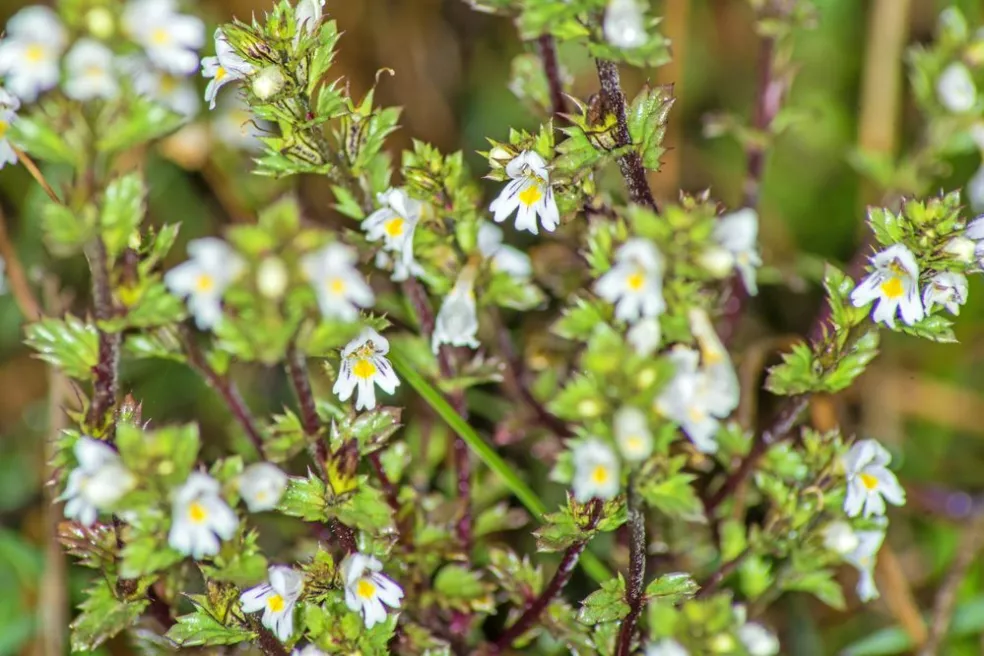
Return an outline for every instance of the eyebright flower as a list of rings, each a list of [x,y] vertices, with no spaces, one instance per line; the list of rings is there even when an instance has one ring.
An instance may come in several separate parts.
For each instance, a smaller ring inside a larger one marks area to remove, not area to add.
[[[221,303],[222,297],[226,289],[243,271],[245,264],[241,257],[223,240],[211,237],[190,241],[187,248],[191,259],[166,272],[163,282],[174,295],[187,296],[188,309],[194,317],[198,327],[203,330],[212,329],[222,317]]]
[[[298,0],[295,10],[296,31],[295,38],[295,46],[302,32],[313,34],[315,30],[319,27],[322,17],[325,0]]]
[[[597,439],[590,439],[576,446],[573,452],[574,473],[572,487],[575,499],[582,503],[595,499],[609,500],[618,495],[621,486],[619,463],[615,454],[609,446]]]
[[[948,110],[955,113],[962,113],[970,111],[975,106],[977,99],[977,91],[976,86],[968,68],[962,62],[953,62],[945,68],[937,80],[936,91],[941,104]]]
[[[371,328],[365,328],[359,336],[347,344],[342,353],[338,378],[333,387],[333,391],[342,402],[347,401],[358,387],[355,410],[365,409],[370,410],[376,407],[375,384],[388,394],[393,394],[400,383],[389,361],[385,356],[389,350],[389,343],[387,339]]]
[[[268,582],[246,590],[240,597],[243,612],[248,613],[263,611],[261,622],[263,626],[271,630],[282,643],[288,641],[293,633],[293,617],[295,605],[303,588],[303,578],[301,574],[289,567],[281,566],[273,566],[268,569]]]
[[[748,622],[739,627],[737,634],[739,639],[750,656],[773,656],[779,653],[780,645],[778,640],[775,635],[761,624],[753,622]]]
[[[666,637],[658,642],[647,645],[644,652],[644,656],[689,656],[689,652],[677,641]]]
[[[199,65],[197,50],[203,47],[205,40],[205,24],[195,16],[177,13],[174,0],[130,0],[125,7],[123,14],[124,29],[131,38],[145,49],[148,59],[156,66],[175,74],[186,75],[193,73]]]
[[[238,489],[250,512],[259,512],[271,510],[278,504],[287,486],[288,478],[286,474],[273,464],[266,462],[259,462],[246,467],[238,479]]]
[[[204,98],[209,104],[209,109],[214,109],[216,104],[216,97],[221,87],[234,80],[241,80],[252,74],[254,70],[253,66],[240,57],[229,43],[221,29],[217,29],[214,36],[216,55],[203,58],[201,64],[203,77],[211,79],[206,88]]]
[[[57,86],[60,76],[59,59],[65,48],[67,40],[67,33],[57,14],[50,8],[34,4],[19,11],[6,24],[6,36],[0,43],[0,75],[5,76],[5,86],[10,93],[27,102],[35,101],[39,93]]]
[[[662,255],[652,242],[641,238],[632,238],[621,245],[615,254],[615,264],[594,285],[595,292],[606,301],[616,304],[615,315],[617,319],[631,323],[647,317],[658,317],[666,308],[662,290],[664,261]]]
[[[651,455],[653,448],[653,440],[645,413],[637,408],[630,406],[624,406],[617,411],[614,416],[614,428],[615,440],[624,459],[630,462],[641,462]]]
[[[924,318],[924,311],[919,291],[919,267],[914,256],[908,248],[900,244],[896,244],[874,255],[870,259],[873,269],[859,286],[855,288],[851,295],[851,301],[855,307],[862,307],[877,300],[877,305],[872,316],[874,321],[886,323],[891,328],[895,328],[895,317],[898,312],[906,324],[912,325]]]
[[[493,270],[503,272],[518,280],[527,280],[532,274],[532,264],[529,256],[518,249],[503,243],[503,231],[493,223],[483,221],[479,227],[477,238],[477,245],[482,256],[491,261]]]
[[[114,73],[114,56],[111,50],[96,40],[85,38],[78,40],[66,55],[66,65],[67,79],[65,85],[65,94],[71,98],[82,101],[97,99],[110,99],[118,95],[119,89]]]
[[[603,30],[605,38],[611,45],[621,48],[630,49],[644,45],[648,38],[645,30],[643,9],[638,0],[610,0],[606,9],[603,24]]]
[[[959,315],[960,306],[966,302],[968,285],[967,278],[962,274],[950,272],[942,272],[933,276],[923,293],[923,304],[927,313],[931,312],[934,305],[940,305],[944,307],[953,315]]]
[[[509,162],[505,168],[506,173],[511,179],[490,206],[489,210],[494,213],[493,218],[496,223],[501,223],[517,211],[515,226],[517,230],[526,230],[534,234],[539,234],[537,216],[546,231],[553,232],[559,224],[559,213],[549,181],[549,173],[545,162],[540,155],[533,151],[523,151]]]
[[[300,263],[303,272],[313,286],[322,315],[326,318],[336,319],[344,321],[355,321],[359,316],[359,308],[370,308],[375,301],[373,292],[355,266],[358,258],[356,252],[351,247],[333,241],[317,251],[303,256]]]
[[[225,540],[232,538],[238,526],[238,519],[233,511],[220,495],[220,484],[208,474],[193,472],[182,486],[175,491],[172,503],[172,522],[168,540],[171,547],[185,555],[190,555],[196,560],[219,553],[220,539]]]
[[[763,263],[757,251],[758,217],[757,212],[751,208],[744,208],[722,217],[715,226],[713,234],[715,241],[733,257],[733,261],[741,276],[743,284],[750,295],[757,294],[756,269]]]
[[[385,621],[387,612],[385,608],[399,609],[404,593],[400,586],[390,578],[381,572],[382,564],[378,559],[372,556],[356,552],[345,557],[340,566],[346,604],[350,611],[361,613],[366,628],[370,629],[378,623]]]
[[[876,586],[873,574],[877,555],[885,538],[885,532],[881,530],[856,531],[857,545],[852,551],[844,555],[844,560],[858,570],[859,578],[856,591],[860,600],[866,602],[878,597],[879,593]]]
[[[480,345],[476,337],[478,329],[478,321],[474,286],[476,271],[470,266],[466,266],[459,276],[453,288],[445,298],[436,317],[432,338],[432,351],[436,354],[443,343],[455,346],[467,346],[474,349]]]
[[[144,60],[131,64],[131,72],[136,92],[150,99],[185,117],[192,117],[198,112],[200,103],[197,90],[193,84],[186,78],[181,77],[154,67]]]
[[[78,466],[69,473],[65,491],[59,500],[67,502],[64,509],[65,517],[75,519],[85,526],[90,526],[96,521],[99,511],[107,510],[136,484],[135,476],[124,467],[117,452],[103,442],[83,435],[74,444],[74,453]]]
[[[844,503],[844,511],[850,517],[855,517],[861,514],[865,517],[885,515],[886,507],[885,501],[898,506],[905,504],[905,492],[894,474],[887,467],[891,460],[889,452],[875,440],[867,439],[856,442],[850,449],[843,460],[846,475],[847,491]]]
[[[366,238],[370,241],[383,241],[383,250],[395,254],[391,279],[395,281],[402,281],[411,276],[419,276],[423,271],[413,256],[413,240],[414,232],[423,211],[423,204],[412,198],[402,189],[392,188],[376,196],[382,207],[371,214],[363,221],[362,228],[366,233]]]
[[[659,319],[655,317],[643,319],[637,322],[627,331],[626,336],[627,340],[639,355],[647,357],[653,354],[660,346],[662,337]]]

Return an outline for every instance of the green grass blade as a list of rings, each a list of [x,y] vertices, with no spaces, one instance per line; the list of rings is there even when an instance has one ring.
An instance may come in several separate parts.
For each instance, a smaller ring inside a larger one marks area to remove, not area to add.
[[[400,377],[408,383],[489,468],[499,476],[510,490],[537,519],[542,521],[547,510],[545,505],[537,495],[498,454],[452,407],[445,399],[442,394],[421,376],[395,347],[388,356]],[[613,576],[602,561],[586,549],[578,561],[589,576],[599,583],[609,579]]]

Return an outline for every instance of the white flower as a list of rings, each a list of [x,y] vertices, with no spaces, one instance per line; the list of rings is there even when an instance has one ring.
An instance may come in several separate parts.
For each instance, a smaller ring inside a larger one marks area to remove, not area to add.
[[[975,211],[980,211],[984,210],[984,165],[981,165],[974,174],[968,181],[965,188],[965,195],[971,207]]]
[[[597,439],[590,439],[576,446],[573,452],[574,473],[572,481],[572,487],[575,499],[583,503],[595,498],[608,501],[618,495],[620,488],[620,471],[617,457],[609,446]]]
[[[83,38],[78,40],[66,55],[66,67],[67,79],[65,85],[65,94],[71,98],[83,101],[95,99],[110,99],[118,95],[119,89],[113,70],[114,66],[114,55],[107,47],[92,39]]]
[[[529,256],[525,253],[514,247],[503,243],[503,231],[493,223],[483,221],[479,227],[477,238],[477,246],[483,257],[491,260],[493,270],[505,272],[512,277],[521,280],[528,279],[532,274],[532,264]]]
[[[184,75],[193,73],[199,65],[197,50],[205,44],[205,24],[195,16],[177,13],[174,0],[129,0],[123,12],[123,25],[128,35],[145,49],[148,57],[154,65],[175,74]]]
[[[133,62],[131,70],[135,90],[140,94],[152,100],[185,117],[192,117],[198,112],[200,104],[197,88],[187,79],[151,66],[146,60]]]
[[[371,289],[354,265],[357,261],[357,254],[351,247],[333,241],[314,253],[305,254],[300,261],[301,269],[313,286],[321,312],[324,317],[346,321],[355,321],[359,316],[359,308],[367,308],[373,305],[375,298]]]
[[[74,444],[74,453],[78,466],[69,473],[65,491],[59,500],[67,502],[64,509],[65,516],[70,519],[75,519],[85,526],[91,526],[96,520],[99,511],[108,509],[135,485],[137,479],[123,465],[116,451],[101,441],[83,435]]]
[[[301,574],[289,567],[281,566],[273,566],[268,569],[268,582],[247,590],[239,596],[243,612],[248,613],[263,611],[261,622],[263,626],[271,630],[282,643],[288,641],[293,633],[293,617],[295,605],[303,587],[303,578]]]
[[[885,500],[897,506],[905,504],[905,492],[894,474],[887,467],[891,460],[889,452],[875,440],[867,439],[853,444],[843,461],[846,475],[847,492],[844,503],[844,511],[850,518],[862,514],[866,517],[883,515],[886,510]]]
[[[645,44],[648,38],[645,29],[643,8],[638,0],[610,0],[605,13],[603,25],[604,38],[612,45],[621,48],[631,49]]]
[[[559,224],[559,213],[549,181],[549,174],[545,161],[535,151],[523,151],[508,163],[505,168],[506,173],[511,179],[490,206],[489,210],[494,213],[493,218],[495,222],[500,223],[517,211],[515,226],[517,230],[527,230],[534,234],[539,234],[537,216],[546,231],[553,232]]]
[[[217,102],[218,110],[212,115],[211,126],[214,137],[230,148],[254,152],[263,151],[264,145],[260,137],[270,133],[270,124],[253,116],[241,94],[237,93],[223,95]]]
[[[218,553],[220,546],[219,539],[228,540],[234,535],[238,525],[238,519],[233,511],[220,495],[220,484],[208,474],[193,472],[182,486],[175,492],[172,503],[172,523],[168,539],[170,546],[184,555],[191,555],[195,560]]]
[[[823,539],[825,548],[834,553],[842,557],[854,551],[859,546],[859,539],[857,534],[853,529],[850,524],[844,521],[834,521],[827,525],[823,531]]]
[[[744,624],[739,628],[737,633],[739,639],[751,656],[773,656],[779,653],[780,645],[778,640],[775,635],[759,623],[750,622]]]
[[[640,356],[647,357],[653,354],[660,346],[662,337],[661,330],[661,326],[658,318],[653,317],[640,320],[627,331],[626,338]]]
[[[60,76],[59,59],[66,45],[67,33],[58,16],[52,9],[37,4],[20,10],[7,22],[5,38],[0,43],[0,75],[5,76],[5,87],[18,98],[30,102],[36,99],[39,93],[57,86]]]
[[[944,307],[953,315],[959,315],[960,306],[966,302],[968,285],[967,278],[962,274],[950,272],[941,272],[934,276],[924,290],[923,295],[923,303],[927,314],[931,311],[934,305],[940,305]]]
[[[641,238],[632,238],[621,245],[615,254],[615,265],[595,282],[594,291],[601,297],[609,302],[616,304],[615,317],[620,320],[632,323],[642,318],[658,317],[666,308],[662,291],[664,260],[662,255],[652,242]]]
[[[975,106],[977,98],[977,90],[973,79],[967,67],[962,62],[953,62],[945,68],[938,78],[936,88],[938,97],[942,105],[951,112],[958,113],[968,112]]]
[[[432,338],[432,351],[436,354],[443,343],[455,346],[466,346],[477,349],[479,345],[476,335],[479,327],[474,289],[476,271],[470,267],[466,267],[459,276],[453,288],[445,298],[436,317]]]
[[[400,383],[389,361],[385,356],[389,350],[389,343],[387,339],[371,328],[365,328],[359,336],[347,344],[342,353],[338,378],[333,387],[333,391],[342,402],[349,400],[357,386],[356,410],[365,409],[370,410],[376,407],[375,384],[388,394],[393,394]]]
[[[395,253],[394,268],[391,278],[395,281],[407,280],[411,275],[415,277],[422,273],[422,268],[415,262],[413,254],[413,240],[414,232],[423,211],[423,203],[411,198],[403,189],[391,188],[377,195],[378,201],[382,207],[371,214],[363,221],[362,228],[366,233],[366,238],[370,241],[383,241],[383,250]]]
[[[733,256],[735,265],[740,273],[744,286],[750,295],[757,294],[756,269],[763,263],[757,251],[758,219],[757,212],[751,208],[745,208],[724,216],[718,221],[714,228],[713,236],[716,242]]]
[[[856,591],[860,600],[864,602],[877,598],[879,594],[874,579],[874,570],[876,557],[884,540],[885,534],[883,530],[870,530],[856,532],[857,546],[849,553],[844,555],[844,560],[858,570],[859,578]]]
[[[203,77],[211,79],[206,88],[204,97],[209,104],[210,109],[214,109],[218,92],[222,86],[234,80],[241,80],[253,73],[253,66],[240,57],[229,43],[221,29],[217,29],[214,36],[216,55],[203,58],[201,64]]]
[[[345,557],[340,566],[340,570],[344,586],[345,602],[349,609],[362,615],[366,628],[370,629],[378,623],[386,620],[386,606],[393,609],[399,609],[404,593],[400,586],[390,578],[381,572],[382,564],[378,559],[372,556],[356,552]]]
[[[325,0],[298,0],[295,10],[296,32],[294,41],[296,45],[302,32],[313,34],[320,24],[322,17]]]
[[[914,256],[905,245],[896,244],[874,255],[870,259],[873,269],[857,288],[852,291],[851,300],[855,307],[864,307],[877,299],[877,305],[872,316],[874,321],[886,323],[890,327],[895,328],[895,314],[900,313],[904,323],[911,325],[923,319],[924,311],[919,292],[919,268]]]
[[[665,638],[658,642],[647,645],[644,652],[644,656],[689,656],[689,652],[677,641],[669,638]]]
[[[624,459],[630,462],[639,462],[649,457],[653,449],[653,440],[645,413],[637,408],[630,406],[624,406],[617,411],[614,416],[614,430],[615,440]]]
[[[250,512],[259,512],[271,510],[278,504],[287,486],[288,478],[286,474],[273,464],[266,462],[260,462],[251,465],[245,469],[238,479],[238,489]]]
[[[217,238],[209,237],[190,241],[187,248],[191,259],[179,265],[166,273],[163,282],[174,295],[187,296],[188,309],[194,317],[198,328],[205,330],[214,327],[222,317],[221,303],[222,297],[226,289],[243,271],[245,264],[241,257],[225,242]]]

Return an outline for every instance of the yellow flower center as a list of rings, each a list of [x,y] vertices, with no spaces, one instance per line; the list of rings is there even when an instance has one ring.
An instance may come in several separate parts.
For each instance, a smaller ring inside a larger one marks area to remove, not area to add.
[[[353,372],[355,376],[364,380],[368,380],[376,373],[377,369],[374,363],[368,359],[358,359],[353,367]]]
[[[603,465],[596,465],[591,472],[591,480],[596,484],[603,484],[607,482],[610,476],[608,468]]]
[[[151,34],[150,40],[153,44],[160,46],[167,45],[171,40],[170,32],[163,27],[155,28]]]
[[[627,277],[627,286],[633,291],[637,291],[641,290],[645,282],[645,278],[642,272],[637,270]]]
[[[196,501],[190,504],[188,508],[188,516],[191,521],[196,524],[201,524],[207,519],[208,513],[204,506]]]
[[[369,599],[373,598],[376,592],[376,585],[367,579],[360,579],[356,585],[356,594],[363,599]]]
[[[276,613],[282,612],[285,608],[285,604],[284,600],[282,596],[278,594],[275,594],[267,599],[267,605],[270,611]]]
[[[206,293],[215,288],[215,282],[213,277],[205,272],[198,275],[195,281],[195,291],[202,293]]]
[[[389,237],[394,238],[401,236],[403,234],[405,222],[404,218],[398,216],[391,219],[384,224],[384,230]]]
[[[214,78],[217,82],[221,80],[226,77],[227,73],[226,69],[222,66],[218,66],[215,72]]]
[[[902,296],[904,292],[903,284],[901,278],[897,277],[891,277],[881,284],[880,288],[885,297],[892,299],[896,299]]]
[[[543,196],[541,191],[539,185],[534,183],[529,185],[519,194],[519,198],[522,203],[527,206],[531,206],[540,200]]]
[[[25,50],[25,58],[30,62],[36,63],[42,61],[45,57],[45,49],[41,44],[35,43],[31,43]]]
[[[861,473],[859,476],[864,487],[869,491],[874,490],[878,487],[878,479],[873,475],[866,473]]]

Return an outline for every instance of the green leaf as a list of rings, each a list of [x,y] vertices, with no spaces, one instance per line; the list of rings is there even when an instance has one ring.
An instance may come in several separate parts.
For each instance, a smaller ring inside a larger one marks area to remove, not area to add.
[[[306,478],[296,477],[291,477],[286,490],[278,506],[278,510],[286,515],[297,517],[310,522],[323,522],[327,520],[327,489],[324,483],[311,472]]]
[[[257,636],[254,632],[240,627],[231,627],[225,626],[204,611],[200,609],[193,613],[177,617],[177,623],[168,630],[165,637],[181,647],[224,645],[236,644],[241,642],[255,640]]]
[[[100,231],[110,258],[116,258],[130,242],[131,237],[138,228],[145,214],[144,203],[145,189],[142,177],[137,173],[129,173],[110,182],[104,194],[100,216]]]
[[[26,344],[38,352],[40,358],[61,370],[64,374],[81,381],[90,381],[93,377],[93,369],[98,362],[98,334],[95,326],[88,324],[68,314],[64,320],[49,318],[27,325],[25,331],[27,336]]]
[[[583,602],[576,618],[582,623],[591,625],[606,622],[611,622],[622,619],[627,615],[630,609],[625,600],[626,591],[624,578],[619,574],[616,578],[607,580],[601,584],[601,589],[591,593]]]
[[[10,126],[10,140],[33,157],[53,163],[63,163],[75,166],[79,162],[75,151],[63,138],[60,132],[41,115],[33,116],[19,116]]]
[[[651,170],[658,170],[660,165],[660,157],[666,151],[661,145],[665,136],[669,112],[675,100],[669,87],[652,87],[645,85],[632,103],[626,116],[631,137],[641,156],[644,167]]]
[[[149,600],[125,601],[117,599],[107,579],[99,579],[92,588],[86,591],[86,598],[80,605],[82,612],[71,625],[71,642],[73,651],[91,651],[107,640],[135,623],[140,617],[149,604]]]

